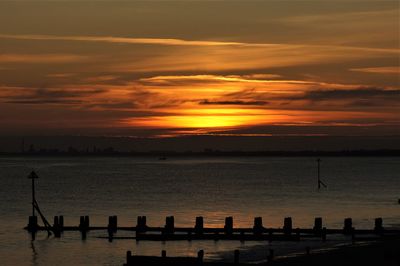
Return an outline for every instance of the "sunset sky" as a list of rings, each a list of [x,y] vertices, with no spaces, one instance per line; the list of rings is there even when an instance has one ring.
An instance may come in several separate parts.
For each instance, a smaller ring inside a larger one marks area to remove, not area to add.
[[[400,16],[399,1],[294,1],[125,1],[64,2],[60,1],[18,1],[0,2],[0,134],[37,135],[113,135],[158,137],[198,134],[215,134],[224,136],[315,135],[399,135],[400,123]]]

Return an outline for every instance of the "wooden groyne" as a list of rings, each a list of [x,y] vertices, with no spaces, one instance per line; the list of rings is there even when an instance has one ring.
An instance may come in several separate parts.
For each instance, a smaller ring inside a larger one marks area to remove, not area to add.
[[[315,218],[313,228],[294,228],[291,216],[284,218],[282,227],[278,228],[270,228],[263,226],[262,217],[255,217],[253,227],[243,228],[235,228],[233,225],[233,217],[226,217],[224,227],[204,227],[204,221],[203,217],[196,217],[194,227],[176,227],[174,216],[168,216],[165,221],[165,225],[161,227],[153,227],[147,226],[147,220],[146,216],[138,216],[136,226],[118,226],[118,216],[109,216],[108,224],[104,226],[91,226],[89,216],[80,216],[79,223],[75,226],[70,226],[64,225],[64,216],[55,216],[53,220],[53,225],[49,226],[42,226],[38,224],[37,216],[30,216],[28,225],[24,228],[34,235],[39,231],[48,231],[53,232],[55,237],[61,237],[63,231],[76,231],[81,233],[82,239],[86,239],[88,231],[102,230],[106,232],[108,236],[100,237],[111,241],[114,239],[129,239],[155,241],[191,240],[228,240],[251,241],[267,240],[270,241],[298,241],[302,238],[317,237],[326,240],[327,236],[331,234],[343,234],[351,236],[354,238],[369,235],[380,236],[388,234],[400,234],[400,230],[389,229],[383,228],[383,218],[376,218],[373,228],[369,229],[356,229],[353,225],[352,218],[344,218],[343,228],[335,229],[329,229],[323,226],[323,221],[321,217]],[[131,231],[136,233],[131,236],[114,236],[119,231]]]

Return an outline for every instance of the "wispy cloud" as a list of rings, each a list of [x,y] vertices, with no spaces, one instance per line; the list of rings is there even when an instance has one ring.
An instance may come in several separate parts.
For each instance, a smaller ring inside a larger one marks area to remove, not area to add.
[[[0,38],[5,39],[30,40],[53,41],[70,41],[97,42],[112,43],[135,44],[156,45],[179,46],[232,46],[260,48],[274,48],[285,47],[301,49],[301,48],[308,47],[331,49],[347,50],[355,50],[367,52],[391,53],[400,54],[400,49],[399,49],[364,47],[337,45],[302,44],[278,43],[259,43],[241,42],[221,41],[199,40],[190,40],[171,38],[140,38],[126,37],[104,36],[77,36],[39,35],[20,35],[0,34]]]
[[[400,75],[400,64],[399,66],[383,67],[376,67],[358,68],[354,68],[350,69],[350,71],[363,72],[367,73],[382,74],[387,74]]]
[[[201,105],[235,105],[252,106],[261,106],[266,105],[269,103],[265,101],[243,101],[239,100],[233,101],[217,101],[203,100],[198,103]]]
[[[304,81],[300,80],[287,80],[277,79],[281,75],[269,74],[256,74],[252,75],[184,75],[156,76],[148,78],[142,78],[138,81],[150,84],[162,84],[166,85],[169,84],[194,83],[198,82],[202,83],[207,82],[213,82],[236,83],[277,83],[300,84],[310,84],[315,82]]]
[[[89,57],[80,55],[70,54],[0,54],[0,63],[40,63],[67,63],[80,62],[85,61],[89,59]]]
[[[73,105],[82,104],[85,102],[86,97],[95,95],[100,94],[107,91],[103,89],[78,89],[56,88],[36,88],[14,87],[0,87],[0,101],[7,103],[22,104],[75,104]]]

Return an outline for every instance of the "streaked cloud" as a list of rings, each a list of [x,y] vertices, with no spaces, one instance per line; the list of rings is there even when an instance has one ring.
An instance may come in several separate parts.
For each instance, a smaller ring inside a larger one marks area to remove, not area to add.
[[[350,71],[363,72],[367,73],[380,74],[387,74],[400,75],[400,64],[399,66],[385,67],[376,67],[358,68],[354,68],[350,69]]]
[[[89,57],[80,55],[70,54],[0,54],[0,63],[20,63],[27,64],[31,63],[40,64],[55,63],[59,64],[66,63],[73,63],[78,62],[87,61]]]
[[[179,46],[233,46],[255,48],[288,48],[299,49],[307,47],[321,49],[336,49],[346,51],[361,51],[366,52],[389,53],[400,54],[400,50],[398,49],[385,48],[363,47],[339,45],[329,45],[307,44],[274,43],[260,43],[240,42],[218,41],[196,40],[191,40],[168,38],[141,38],[125,37],[103,36],[67,36],[45,35],[14,35],[0,34],[1,39],[33,40],[44,41],[67,41],[90,42],[99,42],[123,44],[133,44],[156,45]]]

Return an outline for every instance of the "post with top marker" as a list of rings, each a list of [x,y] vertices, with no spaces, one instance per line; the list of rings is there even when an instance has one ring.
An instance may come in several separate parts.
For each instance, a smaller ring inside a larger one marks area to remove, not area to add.
[[[37,217],[35,214],[35,201],[36,203],[35,196],[35,179],[39,178],[38,177],[37,174],[33,171],[28,175],[28,179],[31,179],[32,181],[31,185],[32,195],[32,216],[29,216],[28,224],[27,229],[28,227],[28,231],[32,233],[32,239],[35,239],[35,235],[38,227],[38,222]]]
[[[29,174],[28,179],[29,179],[33,180],[32,181],[31,185],[32,193],[32,216],[35,216],[35,200],[36,202],[35,197],[35,179],[39,179],[38,178],[37,174],[33,171]]]

